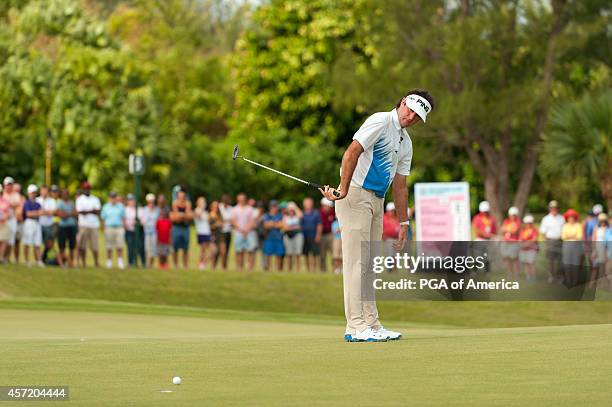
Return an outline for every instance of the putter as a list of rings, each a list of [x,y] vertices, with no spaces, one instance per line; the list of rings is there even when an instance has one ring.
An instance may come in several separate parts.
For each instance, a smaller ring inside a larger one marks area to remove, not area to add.
[[[289,178],[307,185],[319,189],[325,188],[322,185],[304,180],[277,170],[256,162],[249,159],[243,156],[239,155],[239,149],[238,145],[234,145],[233,154],[232,159],[235,160],[239,158],[247,162],[260,167],[278,174]],[[334,191],[334,196],[340,197],[340,191]]]

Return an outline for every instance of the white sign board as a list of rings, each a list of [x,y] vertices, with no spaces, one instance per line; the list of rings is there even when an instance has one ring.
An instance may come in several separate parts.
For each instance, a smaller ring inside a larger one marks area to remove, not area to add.
[[[469,182],[440,182],[438,183],[416,183],[414,187],[416,231],[416,241],[435,241],[439,242],[462,241],[471,241],[470,203],[469,192]]]

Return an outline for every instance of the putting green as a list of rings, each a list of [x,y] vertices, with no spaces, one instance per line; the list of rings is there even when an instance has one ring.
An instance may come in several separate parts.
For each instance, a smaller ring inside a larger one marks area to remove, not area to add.
[[[390,328],[403,329],[406,339],[397,342],[379,343],[344,343],[341,339],[343,328],[325,321],[308,323],[246,320],[164,315],[145,315],[96,312],[0,309],[0,382],[4,385],[70,385],[71,404],[80,406],[235,405],[279,406],[346,405],[433,405],[606,406],[610,403],[609,379],[612,375],[612,328],[611,324],[545,327],[472,329],[393,324]],[[177,387],[170,383],[173,375],[182,376],[183,384]]]

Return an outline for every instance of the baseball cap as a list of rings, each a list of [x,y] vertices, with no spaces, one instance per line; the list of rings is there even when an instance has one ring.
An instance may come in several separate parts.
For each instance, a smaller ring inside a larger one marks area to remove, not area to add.
[[[508,213],[509,216],[518,216],[519,212],[519,209],[516,207],[513,206],[509,208]]]
[[[297,208],[297,204],[295,202],[291,201],[287,203],[287,209],[292,210],[298,209]]]
[[[15,182],[13,178],[9,176],[6,176],[3,181],[3,185],[5,185],[14,184]]]
[[[599,222],[603,221],[607,221],[608,219],[608,218],[607,214],[603,213],[600,213],[597,218],[597,219]]]
[[[134,200],[135,198],[134,194],[130,193],[128,193],[126,197],[127,200]]]
[[[592,211],[594,215],[598,215],[602,213],[603,211],[603,206],[600,204],[595,204],[592,209]]]
[[[280,209],[284,209],[286,208],[288,203],[286,202],[288,201],[281,201],[279,205]]]
[[[117,193],[115,191],[111,191],[110,193],[109,191],[109,196],[110,198],[114,198],[117,197]]]
[[[428,113],[432,110],[431,104],[423,97],[416,94],[411,94],[406,96],[405,100],[406,106],[416,113],[425,123],[426,119]]]
[[[323,197],[320,202],[321,202],[321,205],[328,206],[333,206],[333,202],[328,199],[324,197]]]
[[[83,181],[81,185],[81,187],[83,190],[90,189],[91,187],[90,183],[87,181]]]
[[[53,185],[50,187],[50,191],[53,192],[58,192],[59,190],[58,186],[57,185]]]
[[[270,208],[271,207],[280,205],[279,204],[277,200],[271,200],[269,203]]]
[[[156,198],[154,194],[152,193],[148,193],[145,198],[147,202],[150,202],[155,201]]]
[[[394,202],[388,202],[386,205],[385,209],[387,212],[396,210],[395,209],[395,205]]]
[[[488,201],[481,201],[479,205],[479,211],[482,212],[489,212],[490,210],[490,205]]]
[[[534,223],[534,217],[531,215],[525,215],[523,218],[523,223],[528,223],[526,224],[533,223]]]
[[[555,200],[551,200],[548,205],[549,208],[558,208],[558,202]]]
[[[27,192],[28,194],[37,192],[38,191],[38,187],[34,184],[30,184],[27,188]]]

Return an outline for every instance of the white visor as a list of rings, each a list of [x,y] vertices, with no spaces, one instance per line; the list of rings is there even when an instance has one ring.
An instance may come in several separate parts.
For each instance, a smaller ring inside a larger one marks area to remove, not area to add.
[[[424,98],[418,95],[414,94],[409,94],[411,95],[406,96],[405,101],[406,105],[413,111],[426,123],[426,117],[428,113],[432,110],[430,103]]]

